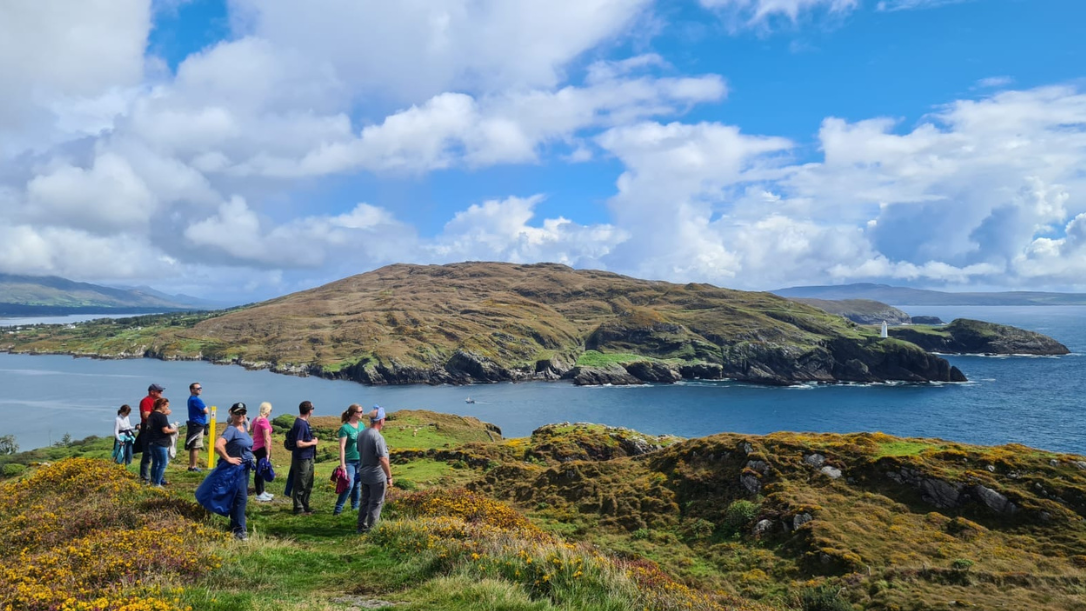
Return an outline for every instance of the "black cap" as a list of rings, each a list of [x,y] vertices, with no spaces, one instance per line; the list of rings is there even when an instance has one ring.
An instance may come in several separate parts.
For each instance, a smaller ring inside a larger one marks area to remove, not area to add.
[[[236,415],[247,414],[247,409],[246,405],[242,402],[238,402],[233,404],[229,410],[230,413]]]

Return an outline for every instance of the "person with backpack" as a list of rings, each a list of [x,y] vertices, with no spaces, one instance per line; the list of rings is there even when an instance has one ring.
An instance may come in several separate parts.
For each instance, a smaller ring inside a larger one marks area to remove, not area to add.
[[[393,484],[387,445],[381,432],[385,423],[385,409],[375,405],[370,417],[371,425],[358,435],[358,447],[360,458],[359,479],[363,482],[357,524],[357,534],[365,534],[375,526],[379,519],[387,491]]]
[[[360,431],[364,428],[360,421],[362,416],[363,408],[357,404],[352,404],[341,416],[341,426],[338,432],[339,444],[340,469],[346,474],[347,482],[346,489],[339,493],[332,515],[341,515],[346,501],[350,497],[352,510],[358,510],[361,484],[358,477],[359,459],[357,440]]]
[[[316,448],[318,444],[318,440],[312,433],[309,420],[314,410],[313,403],[307,400],[299,403],[299,415],[296,419],[292,428],[287,434],[284,444],[285,448],[292,452],[291,470],[293,475],[292,495],[293,505],[293,511],[295,515],[313,515],[309,504],[314,478],[314,464]]]

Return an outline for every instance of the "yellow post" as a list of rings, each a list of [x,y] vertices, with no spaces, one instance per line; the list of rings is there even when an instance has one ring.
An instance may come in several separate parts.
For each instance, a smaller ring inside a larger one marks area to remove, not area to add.
[[[208,448],[209,456],[207,464],[208,469],[214,468],[214,462],[215,452],[214,448],[216,436],[217,407],[213,405],[214,406],[210,406],[209,415],[209,434],[208,438],[205,442]]]

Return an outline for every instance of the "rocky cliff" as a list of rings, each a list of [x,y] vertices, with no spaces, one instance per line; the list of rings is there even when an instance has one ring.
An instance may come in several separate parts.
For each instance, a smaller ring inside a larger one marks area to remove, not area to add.
[[[1042,334],[1010,326],[967,319],[957,319],[943,327],[914,326],[889,329],[890,336],[910,342],[932,352],[951,354],[987,354],[1062,355],[1070,353],[1068,348],[1054,339]]]

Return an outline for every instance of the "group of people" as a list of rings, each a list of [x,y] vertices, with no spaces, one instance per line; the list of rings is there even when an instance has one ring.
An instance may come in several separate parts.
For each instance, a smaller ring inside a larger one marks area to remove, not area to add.
[[[374,527],[379,519],[387,490],[393,483],[387,445],[381,432],[387,419],[384,408],[377,406],[367,413],[359,404],[352,404],[342,414],[338,432],[339,466],[348,482],[338,496],[333,513],[339,516],[349,498],[352,510],[358,510],[357,533],[364,534]],[[228,470],[239,475],[231,481],[228,504],[231,530],[237,539],[247,539],[246,513],[250,471],[266,461],[266,470],[271,471],[272,447],[271,403],[261,403],[258,417],[250,423],[245,403],[232,404],[228,413],[227,426],[213,444],[219,459],[214,471],[208,477],[224,475]],[[164,474],[178,435],[179,423],[169,421],[169,400],[161,396],[166,389],[153,383],[141,403],[138,430],[129,419],[131,408],[125,404],[118,410],[114,433],[114,458],[126,465],[132,463],[134,452],[141,452],[140,477],[146,483],[157,486],[169,485]],[[310,499],[314,478],[314,465],[319,441],[308,422],[316,409],[310,400],[299,403],[299,413],[283,444],[292,454],[285,492],[292,499],[294,515],[311,516]],[[195,381],[189,387],[187,431],[184,447],[189,453],[188,472],[200,472],[199,455],[209,431],[209,410],[201,397],[202,385]],[[266,481],[261,472],[254,478],[256,501],[269,502],[275,497],[266,490]],[[243,477],[236,467],[244,467]],[[368,417],[370,427],[363,425]]]

